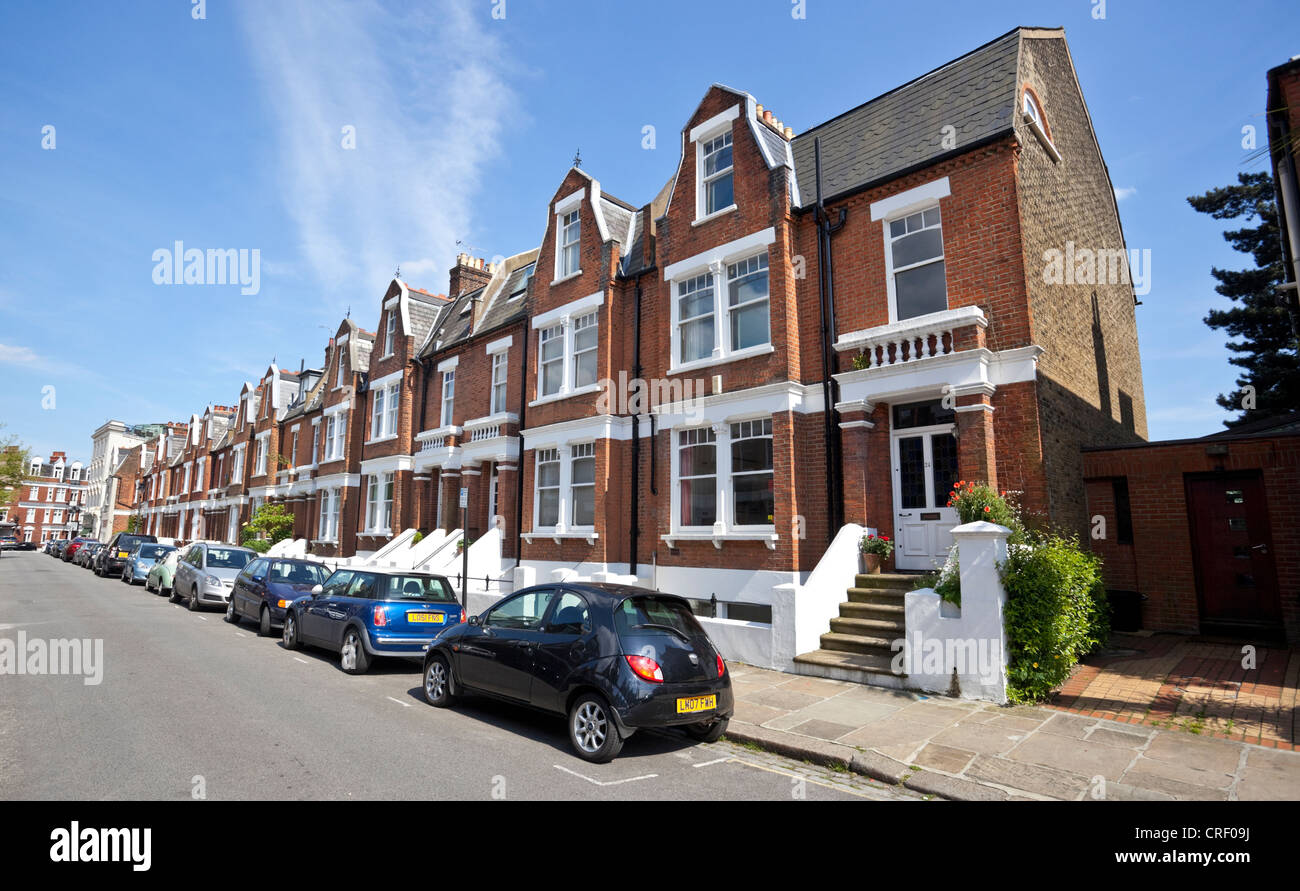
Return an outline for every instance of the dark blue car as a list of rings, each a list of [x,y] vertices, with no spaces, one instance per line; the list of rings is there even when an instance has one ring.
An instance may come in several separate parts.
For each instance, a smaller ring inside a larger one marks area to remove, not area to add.
[[[342,670],[353,675],[366,672],[374,656],[419,658],[441,632],[462,622],[465,615],[449,582],[445,577],[415,572],[367,567],[363,569],[338,569],[308,595],[290,603],[283,622],[283,641],[286,648],[295,649],[303,645],[317,646],[340,653]]]
[[[292,601],[306,595],[328,578],[330,571],[324,564],[304,559],[264,557],[250,561],[235,578],[227,607],[226,620],[237,625],[245,618],[256,619],[259,624],[259,635],[269,636],[274,628],[282,627],[287,608]]]

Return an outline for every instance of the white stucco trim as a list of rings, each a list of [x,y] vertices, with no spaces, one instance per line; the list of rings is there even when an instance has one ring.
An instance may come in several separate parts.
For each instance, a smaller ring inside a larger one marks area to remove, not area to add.
[[[689,141],[693,143],[706,138],[710,138],[728,128],[731,123],[740,116],[741,105],[739,103],[709,118],[692,128],[689,132]]]
[[[508,335],[488,343],[485,348],[485,353],[491,355],[506,351],[513,345],[513,335]]]
[[[949,178],[945,176],[939,179],[874,202],[870,206],[870,217],[873,222],[905,214],[910,211],[932,204],[951,195]]]
[[[663,277],[664,281],[674,281],[704,270],[713,265],[739,259],[775,242],[776,234],[774,226],[714,247],[709,250],[670,264],[664,268]]]
[[[573,315],[581,314],[589,310],[604,305],[604,291],[602,290],[550,310],[533,317],[531,327],[535,330],[551,326],[555,323]]]

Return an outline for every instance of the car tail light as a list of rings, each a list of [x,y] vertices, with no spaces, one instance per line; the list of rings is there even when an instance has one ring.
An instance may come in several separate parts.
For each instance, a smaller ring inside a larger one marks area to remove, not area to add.
[[[279,599],[277,603],[279,608],[287,608],[291,603],[291,601],[286,599]]]
[[[466,618],[464,609],[462,608],[460,611],[459,616],[458,623],[464,624]]]
[[[717,676],[720,678],[724,676],[725,672],[725,663],[720,654],[716,654]]]
[[[376,627],[385,627],[387,624],[387,615],[384,606],[375,606],[373,609],[373,622]]]
[[[655,683],[663,683],[663,673],[658,663],[653,659],[645,656],[635,655],[626,655],[625,657],[632,670],[643,679]]]

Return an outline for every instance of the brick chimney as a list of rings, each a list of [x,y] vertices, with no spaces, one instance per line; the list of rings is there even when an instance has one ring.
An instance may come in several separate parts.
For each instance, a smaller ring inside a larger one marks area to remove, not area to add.
[[[487,284],[495,271],[492,263],[462,252],[457,255],[456,264],[450,272],[448,296],[454,299],[465,292],[474,290]]]

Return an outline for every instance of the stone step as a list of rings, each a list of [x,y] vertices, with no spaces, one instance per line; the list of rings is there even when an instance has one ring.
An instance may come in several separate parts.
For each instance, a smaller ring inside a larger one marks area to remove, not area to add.
[[[877,602],[869,601],[865,602],[847,601],[840,604],[839,613],[841,617],[848,618],[877,619],[900,623],[904,621],[905,609],[904,605],[900,597],[896,602]]]
[[[902,590],[863,588],[856,587],[847,589],[849,601],[860,603],[893,604],[902,605],[907,592]]]
[[[859,636],[871,638],[887,637],[891,640],[905,636],[905,629],[904,624],[901,620],[894,620],[873,618],[843,617],[830,619],[831,632],[852,636]]]
[[[906,591],[911,590],[916,580],[923,578],[924,574],[910,573],[894,573],[864,574],[860,573],[855,575],[855,587],[859,588],[886,589]]]
[[[879,655],[868,655],[821,649],[794,657],[794,670],[799,674],[898,689],[903,687],[906,676],[892,673],[891,658]]]
[[[892,656],[891,644],[897,635],[885,635],[878,633],[872,635],[830,632],[820,636],[821,649],[872,655],[881,655]]]

